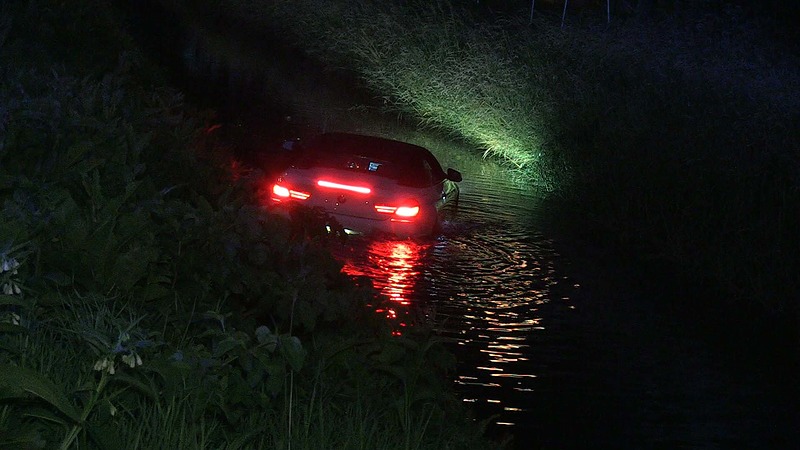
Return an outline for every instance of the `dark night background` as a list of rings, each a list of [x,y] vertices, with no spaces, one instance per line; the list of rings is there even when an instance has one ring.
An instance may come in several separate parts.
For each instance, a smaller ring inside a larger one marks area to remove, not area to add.
[[[163,0],[20,0],[0,4],[0,255],[2,259],[0,310],[0,446],[124,448],[493,448],[474,424],[486,419],[490,439],[513,434],[517,448],[797,448],[797,379],[800,348],[800,1],[576,0],[553,0],[349,1]],[[462,220],[414,255],[419,304],[453,314],[453,321],[394,339],[387,321],[365,312],[382,304],[364,285],[379,282],[346,278],[315,221],[288,224],[261,211],[259,186],[286,161],[275,150],[284,138],[302,139],[331,127],[418,139],[465,173]],[[514,431],[492,425],[490,395],[451,384],[462,374],[478,377],[482,353],[469,346],[503,324],[497,309],[476,313],[487,298],[537,293],[539,262],[561,277],[546,302],[514,306],[545,326],[525,337],[532,389],[502,400],[527,402]],[[459,397],[475,396],[478,420],[468,419]],[[463,309],[452,302],[480,282]],[[574,311],[555,301],[560,295],[574,303]],[[500,279],[502,296],[485,287]],[[437,332],[451,346],[430,344]]]

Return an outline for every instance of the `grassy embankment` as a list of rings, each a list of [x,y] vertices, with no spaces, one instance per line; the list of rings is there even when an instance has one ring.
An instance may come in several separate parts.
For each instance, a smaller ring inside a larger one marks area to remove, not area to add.
[[[529,25],[527,10],[513,16],[475,18],[455,2],[393,2],[317,0],[261,2],[251,0],[207,1],[207,9],[243,27],[276,29],[309,54],[333,66],[353,70],[396,111],[471,143],[475,148],[508,163],[512,171],[526,173],[531,183],[545,190],[563,207],[561,220],[574,222],[576,230],[604,231],[619,248],[674,271],[681,277],[705,284],[725,300],[713,304],[719,313],[765,318],[772,323],[797,324],[799,256],[797,204],[800,199],[800,94],[799,56],[769,39],[769,24],[747,19],[742,11],[731,7],[724,15],[713,16],[691,9],[645,22],[617,20],[607,29],[600,17],[581,21],[576,17],[565,30],[560,28],[560,18],[539,16]]]
[[[0,287],[0,448],[385,448],[487,448],[478,428],[468,421],[443,378],[449,357],[421,332],[392,338],[389,322],[372,311],[383,301],[344,277],[311,223],[294,227],[257,209],[246,186],[230,185],[225,148],[203,129],[206,116],[183,103],[181,95],[165,84],[158,68],[138,51],[107,2],[86,0],[65,2],[16,2],[0,6]]]

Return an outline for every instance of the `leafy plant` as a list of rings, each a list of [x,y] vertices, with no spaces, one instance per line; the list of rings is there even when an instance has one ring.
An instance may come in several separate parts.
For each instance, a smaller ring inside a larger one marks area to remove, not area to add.
[[[260,448],[289,447],[324,448],[337,446],[401,448],[388,437],[397,434],[399,418],[374,413],[392,402],[398,383],[375,369],[376,379],[336,378],[370,358],[366,347],[345,345],[353,360],[325,359],[320,354],[354,340],[370,342],[386,339],[389,331],[366,306],[374,294],[354,286],[325,248],[331,243],[318,216],[310,215],[295,230],[258,207],[249,180],[234,180],[229,171],[229,149],[200,128],[207,115],[186,105],[178,92],[157,83],[158,77],[102,1],[80,0],[77,5],[48,1],[39,15],[19,3],[1,6],[13,23],[0,52],[0,251],[2,258],[0,306],[0,447],[60,448]],[[108,36],[105,50],[76,57],[58,50],[61,44],[88,36]],[[446,433],[407,435],[408,442],[442,442],[452,438]],[[339,433],[373,427],[369,437]],[[81,30],[59,19],[78,16]],[[368,411],[352,419],[341,411]]]

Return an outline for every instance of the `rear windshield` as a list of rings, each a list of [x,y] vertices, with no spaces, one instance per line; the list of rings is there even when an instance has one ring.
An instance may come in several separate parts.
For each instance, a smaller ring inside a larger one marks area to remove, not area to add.
[[[303,168],[322,167],[351,170],[357,172],[372,174],[396,181],[400,184],[415,187],[429,186],[442,180],[445,176],[438,162],[430,152],[422,147],[397,141],[374,137],[336,133],[327,133],[319,136],[302,147],[296,166]]]

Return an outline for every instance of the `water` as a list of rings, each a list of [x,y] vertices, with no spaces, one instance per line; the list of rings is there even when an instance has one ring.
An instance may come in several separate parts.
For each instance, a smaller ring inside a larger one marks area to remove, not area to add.
[[[704,449],[731,448],[797,448],[800,416],[793,400],[797,395],[795,366],[772,354],[775,341],[740,350],[736,330],[706,328],[705,294],[676,286],[668,274],[645,272],[590,242],[572,243],[567,235],[554,239],[543,224],[549,213],[535,191],[514,182],[504,169],[482,159],[437,154],[447,167],[458,168],[464,175],[459,212],[443,224],[443,234],[428,240],[354,239],[336,252],[348,274],[367,277],[398,306],[384,313],[408,326],[418,319],[427,323],[445,341],[458,360],[453,382],[459,396],[495,438],[512,437],[515,448],[681,448]],[[376,129],[354,119],[355,112],[341,113],[350,122],[337,122],[336,109],[324,108],[324,128],[395,136],[392,129]],[[301,104],[294,109],[304,117],[318,118],[321,111]],[[564,247],[581,256],[574,259],[560,255]]]
[[[442,337],[459,361],[454,381],[458,393],[480,420],[488,420],[492,436],[512,436],[518,448],[717,448],[748,447],[791,448],[797,441],[797,408],[786,395],[795,391],[790,373],[781,367],[782,359],[716,345],[691,310],[675,306],[674,290],[663,287],[661,278],[649,278],[632,267],[591,267],[591,260],[577,263],[559,254],[560,243],[545,235],[539,225],[547,212],[536,194],[502,176],[503,170],[489,162],[477,160],[457,168],[465,174],[458,214],[444,223],[442,235],[430,240],[355,239],[337,251],[347,273],[371,277],[376,287],[398,305],[386,313],[393,318],[414,310]]]
[[[524,394],[537,388],[536,378],[545,370],[542,360],[532,357],[534,348],[547,341],[554,351],[559,338],[554,335],[567,315],[575,308],[572,297],[578,288],[568,277],[559,274],[555,266],[558,256],[550,241],[530,226],[538,215],[538,199],[522,189],[505,182],[497,182],[495,171],[469,173],[461,184],[462,192],[458,215],[444,223],[442,234],[433,240],[360,239],[337,254],[345,263],[344,271],[352,275],[369,276],[379,290],[398,304],[398,310],[405,311],[409,307],[423,310],[429,322],[459,356],[459,368],[456,380],[465,402],[482,411],[481,415],[500,414],[497,423],[507,427],[514,427],[530,406]]]
[[[513,181],[505,170],[491,162],[432,149],[446,165],[464,173],[459,213],[444,223],[442,235],[427,240],[353,239],[336,251],[348,274],[367,277],[397,305],[384,313],[409,327],[417,319],[431,325],[456,356],[458,362],[453,382],[458,394],[495,437],[512,436],[518,449],[539,448],[798,448],[797,366],[776,349],[794,342],[747,342],[752,330],[709,326],[704,293],[675,284],[668,274],[640,270],[594,242],[561,236],[556,240],[543,224],[550,213],[534,191]],[[239,124],[236,143],[257,147],[288,125],[269,122],[288,118],[311,125],[306,131],[345,130],[387,134],[390,129],[375,129],[366,120],[375,115],[375,106],[352,105],[360,98],[343,88],[344,79],[331,87],[331,74],[318,72],[318,67],[286,65],[294,57],[276,57],[272,49],[247,48],[223,35],[185,30],[179,48],[167,53],[165,61],[179,60],[188,91],[217,103],[230,115],[256,118]],[[145,7],[136,19],[141,31],[158,25],[157,14]],[[266,97],[273,102],[256,114],[235,110],[245,103],[251,107]]]

